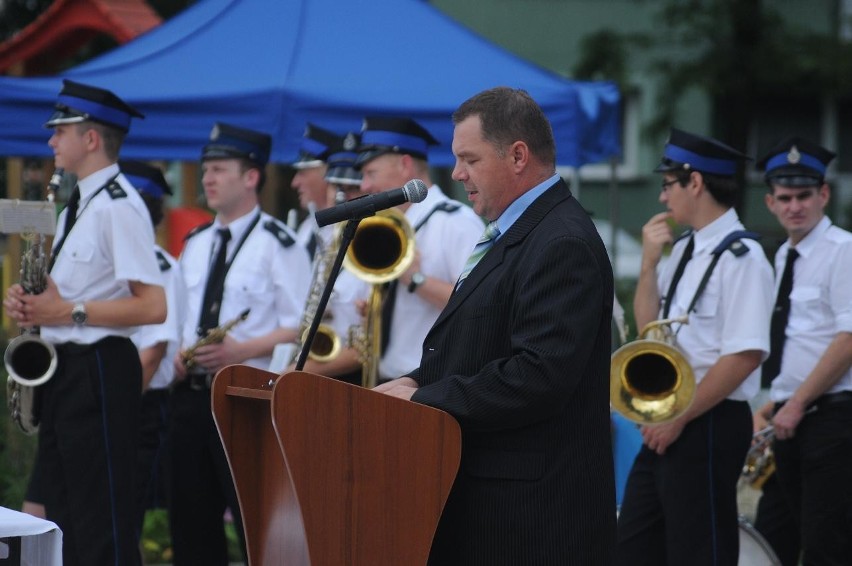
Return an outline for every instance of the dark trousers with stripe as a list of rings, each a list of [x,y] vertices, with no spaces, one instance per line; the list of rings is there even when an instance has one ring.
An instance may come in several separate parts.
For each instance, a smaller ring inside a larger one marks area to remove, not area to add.
[[[48,519],[54,521],[63,530],[63,559],[65,566],[139,565],[141,561],[134,525],[135,507],[135,474],[142,374],[138,351],[128,338],[109,337],[89,346],[66,344],[58,345],[58,368],[53,378],[42,386],[42,405],[38,452],[39,486]]]
[[[661,456],[643,446],[636,458],[628,478],[618,524],[617,565],[675,566],[688,565],[737,566],[739,550],[739,535],[736,488],[752,435],[752,421],[750,408],[746,402],[725,400],[703,415],[687,424],[680,436]]]
[[[171,394],[170,412],[171,420],[168,437],[170,493],[169,514],[175,566],[223,566],[228,564],[227,543],[225,535],[223,517],[226,507],[230,509],[244,550],[245,546],[242,523],[235,489],[225,453],[213,419],[209,389],[194,390],[184,381],[175,385]],[[250,437],[245,442],[254,442]]]

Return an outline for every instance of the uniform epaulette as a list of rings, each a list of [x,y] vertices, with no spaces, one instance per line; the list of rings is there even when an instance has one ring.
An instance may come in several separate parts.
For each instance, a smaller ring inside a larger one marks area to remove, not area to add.
[[[157,258],[158,264],[161,272],[165,272],[171,269],[171,264],[165,256],[160,250],[155,250],[155,254]]]
[[[713,255],[718,255],[724,252],[726,249],[731,251],[737,258],[748,253],[749,249],[741,240],[745,238],[756,240],[761,238],[760,234],[750,231],[743,230],[733,232],[727,235],[713,251]]]
[[[123,188],[114,180],[106,186],[106,190],[112,199],[126,198],[127,194]]]
[[[434,210],[444,212],[451,213],[456,211],[460,209],[462,205],[460,203],[449,201],[445,201],[440,203],[435,206]]]
[[[288,233],[284,227],[274,220],[269,220],[264,223],[263,227],[273,235],[285,248],[290,246],[296,242]]]
[[[190,230],[184,237],[184,241],[187,240],[213,225],[213,221],[197,226]]]

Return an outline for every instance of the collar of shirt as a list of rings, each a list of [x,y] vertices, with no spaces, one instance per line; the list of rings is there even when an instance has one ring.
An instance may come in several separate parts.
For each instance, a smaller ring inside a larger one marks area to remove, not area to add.
[[[800,256],[807,258],[815,249],[823,235],[831,227],[831,222],[829,218],[824,216],[818,223],[795,247]],[[786,263],[786,257],[791,246],[788,239],[783,246],[783,259]]]
[[[102,187],[112,178],[118,175],[119,171],[119,167],[116,163],[93,173],[82,179],[78,180],[77,184],[80,190],[80,199],[81,207]]]
[[[694,250],[693,254],[696,255],[708,249],[711,250],[726,236],[732,232],[743,228],[735,209],[731,208],[711,223],[694,233]]]
[[[559,180],[558,173],[554,175],[537,185],[520,196],[512,202],[496,221],[500,232],[497,238],[499,240],[511,227],[532,203]]]
[[[228,243],[229,247],[242,240],[244,234],[253,220],[260,212],[260,207],[256,206],[250,212],[226,225],[221,224],[218,217],[215,219],[212,227],[214,231],[214,242],[218,243],[215,232],[216,231],[223,228],[228,228],[231,233],[231,237]]]

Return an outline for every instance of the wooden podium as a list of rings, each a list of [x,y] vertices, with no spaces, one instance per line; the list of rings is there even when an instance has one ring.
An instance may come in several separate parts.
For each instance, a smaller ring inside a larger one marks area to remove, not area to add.
[[[250,565],[310,565],[315,566],[425,564],[439,519],[459,466],[461,445],[459,425],[445,412],[305,372],[278,375],[246,366],[230,366],[218,372],[212,388],[212,412],[228,458],[240,504]]]

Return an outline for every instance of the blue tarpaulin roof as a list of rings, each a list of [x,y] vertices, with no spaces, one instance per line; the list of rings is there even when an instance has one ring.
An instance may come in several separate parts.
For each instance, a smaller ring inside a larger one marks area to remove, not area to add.
[[[33,78],[0,77],[0,156],[49,156],[48,130],[43,129],[64,77],[111,90],[146,114],[146,120],[135,120],[122,152],[123,158],[197,160],[215,120],[268,132],[273,136],[272,161],[293,162],[307,121],[340,133],[360,130],[363,116],[381,114],[410,116],[421,122],[442,143],[429,153],[432,164],[451,165],[452,113],[467,97],[498,84],[525,89],[539,102],[553,125],[560,165],[578,165],[602,161],[619,153],[619,93],[612,83],[570,81],[523,60],[470,31],[425,2],[413,0],[202,0],[157,28],[104,55],[55,77]]]

